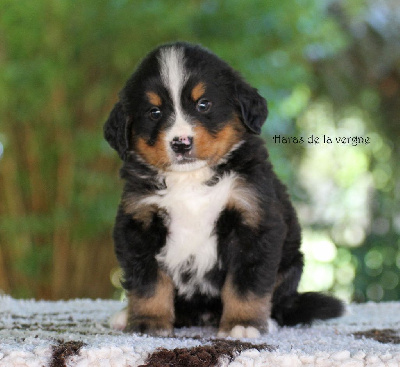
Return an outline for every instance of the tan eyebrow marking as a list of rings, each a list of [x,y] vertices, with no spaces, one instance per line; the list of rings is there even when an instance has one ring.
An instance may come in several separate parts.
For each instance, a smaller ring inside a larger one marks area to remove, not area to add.
[[[205,84],[203,82],[199,82],[192,90],[191,95],[193,101],[197,101],[205,92],[206,88]]]
[[[146,93],[147,97],[150,103],[156,106],[160,106],[162,105],[162,101],[160,96],[156,93],[151,91],[147,92]]]

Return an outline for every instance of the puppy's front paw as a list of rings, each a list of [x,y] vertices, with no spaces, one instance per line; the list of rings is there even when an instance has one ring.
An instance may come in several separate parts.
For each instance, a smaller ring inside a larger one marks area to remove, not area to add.
[[[252,326],[248,326],[236,325],[230,330],[220,330],[218,333],[218,337],[227,337],[229,336],[235,338],[256,338],[260,337],[261,333],[260,332],[257,328]]]
[[[128,324],[124,330],[126,332],[131,332],[151,335],[154,336],[162,336],[164,337],[169,336],[173,336],[173,325],[164,319],[160,318],[146,317],[136,317],[130,320],[129,320]]]
[[[127,308],[125,308],[120,311],[117,312],[113,315],[112,316],[109,321],[109,324],[112,329],[119,330],[121,331],[125,329],[127,324],[128,314]]]

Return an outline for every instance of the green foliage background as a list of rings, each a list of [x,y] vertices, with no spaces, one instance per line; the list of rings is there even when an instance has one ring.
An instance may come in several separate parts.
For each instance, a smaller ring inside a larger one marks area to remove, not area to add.
[[[182,40],[203,44],[239,70],[268,100],[270,115],[263,132],[276,170],[291,192],[304,228],[304,249],[307,261],[301,289],[331,290],[347,300],[376,300],[399,299],[400,234],[400,168],[398,164],[400,153],[400,5],[391,0],[376,2],[364,0],[351,1],[283,0],[279,2],[235,0],[225,1],[190,0],[185,2],[153,0],[89,0],[80,2],[63,0],[2,0],[0,9],[0,289],[15,296],[44,298],[109,297],[114,294],[118,276],[110,235],[121,188],[117,176],[119,161],[102,137],[102,125],[117,98],[117,94],[142,57],[160,43]],[[312,135],[370,137],[370,144],[346,145],[276,143],[273,137],[304,137],[305,141]]]

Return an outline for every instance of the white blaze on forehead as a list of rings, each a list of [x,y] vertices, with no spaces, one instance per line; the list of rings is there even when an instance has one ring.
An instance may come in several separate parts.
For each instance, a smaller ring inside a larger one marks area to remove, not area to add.
[[[170,91],[174,104],[180,101],[180,95],[184,84],[187,80],[186,70],[184,64],[184,50],[181,48],[173,47],[169,47],[161,50],[159,60],[161,68],[161,75],[162,81],[166,88]]]
[[[184,86],[188,79],[188,74],[185,68],[184,52],[183,48],[175,47],[166,47],[160,51],[159,61],[160,65],[162,82],[169,92],[172,99],[175,114],[173,124],[166,137],[169,142],[175,137],[188,136],[193,136],[193,132],[191,124],[188,122],[189,118],[183,112],[181,104],[181,94]]]

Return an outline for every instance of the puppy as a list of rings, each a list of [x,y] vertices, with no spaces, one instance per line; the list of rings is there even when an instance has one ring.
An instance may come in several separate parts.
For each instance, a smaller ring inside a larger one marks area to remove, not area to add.
[[[202,47],[185,43],[174,43],[158,47],[145,58],[127,82],[104,127],[105,138],[118,153],[123,162],[121,173],[125,185],[118,211],[113,235],[116,255],[123,271],[123,286],[127,293],[128,307],[113,322],[126,331],[170,336],[174,327],[211,324],[219,325],[219,336],[256,337],[268,330],[268,320],[271,316],[280,325],[290,325],[341,316],[343,304],[337,299],[317,293],[298,294],[297,289],[303,266],[303,256],[300,250],[301,232],[296,215],[285,188],[273,171],[264,142],[258,136],[268,113],[266,101],[227,64],[212,53]]]

